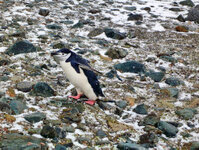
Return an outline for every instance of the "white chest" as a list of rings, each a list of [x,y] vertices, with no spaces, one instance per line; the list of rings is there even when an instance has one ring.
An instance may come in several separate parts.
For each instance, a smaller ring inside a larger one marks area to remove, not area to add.
[[[92,88],[89,83],[87,78],[83,72],[83,71],[80,67],[80,73],[77,73],[75,69],[72,67],[70,62],[66,63],[67,62],[60,62],[62,68],[65,74],[68,79],[74,86],[82,91],[89,99],[94,99],[92,100],[96,99],[96,97],[95,93],[94,93]]]

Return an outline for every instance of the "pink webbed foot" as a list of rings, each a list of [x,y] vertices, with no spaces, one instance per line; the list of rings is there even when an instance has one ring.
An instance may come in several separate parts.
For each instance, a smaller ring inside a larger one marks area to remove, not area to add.
[[[94,100],[87,100],[89,101],[85,101],[85,103],[90,105],[94,105],[96,101]]]
[[[76,99],[76,100],[81,98],[82,94],[78,94],[77,96],[69,96],[69,98],[71,98]]]

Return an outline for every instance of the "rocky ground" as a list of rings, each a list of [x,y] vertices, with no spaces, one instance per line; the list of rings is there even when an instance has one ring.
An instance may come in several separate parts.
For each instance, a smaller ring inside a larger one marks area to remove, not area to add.
[[[13,150],[24,149],[28,150],[39,149],[50,149],[63,150],[67,149],[82,150],[136,149],[141,150],[147,149],[156,150],[178,149],[189,150],[195,150],[199,149],[199,41],[199,2],[195,0],[166,0],[149,0],[65,0],[8,0],[4,1],[0,0],[0,132],[0,150]],[[78,101],[68,98],[70,94],[75,94],[75,89],[67,80],[58,64],[51,58],[50,52],[66,47],[72,50],[91,62],[91,66],[102,73],[99,79],[103,91],[106,97],[101,99],[93,106],[84,104],[85,97]]]

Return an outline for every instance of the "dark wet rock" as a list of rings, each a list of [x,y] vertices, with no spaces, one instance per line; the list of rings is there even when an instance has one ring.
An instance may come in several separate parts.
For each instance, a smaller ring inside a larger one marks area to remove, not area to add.
[[[140,114],[144,115],[148,114],[147,109],[147,107],[143,104],[139,104],[141,105],[137,105],[136,108],[135,108],[132,110],[138,114]]]
[[[40,8],[39,13],[41,16],[48,16],[50,12],[49,9],[44,8]]]
[[[139,73],[144,73],[145,71],[146,70],[144,65],[138,62],[134,61],[126,61],[128,62],[121,63],[114,65],[114,67],[115,69],[120,71],[123,72]]]
[[[105,54],[109,56],[110,58],[114,59],[118,59],[126,57],[128,55],[128,51],[124,49],[116,48],[110,48]]]
[[[103,33],[104,31],[104,30],[100,28],[97,28],[93,29],[93,30],[89,32],[87,36],[90,37],[94,37],[99,35]]]
[[[25,32],[23,31],[18,31],[16,32],[11,34],[10,36],[15,37],[20,37],[25,38]]]
[[[177,78],[171,77],[169,79],[168,77],[165,81],[165,83],[167,83],[169,85],[174,86],[178,86],[182,84],[184,84],[184,82]]]
[[[60,25],[56,24],[48,24],[50,25],[46,25],[46,28],[54,30],[61,30],[62,28]]]
[[[44,137],[47,138],[53,138],[57,137],[56,130],[52,127],[48,126],[50,125],[47,125],[43,126],[43,127],[40,134]]]
[[[67,43],[61,42],[57,43],[55,43],[52,45],[53,49],[59,49],[66,48],[67,45],[65,44]]]
[[[144,121],[139,122],[139,125],[142,126],[150,125],[155,126],[160,120],[160,119],[157,115],[153,114],[150,114],[146,116],[143,120]]]
[[[55,127],[56,137],[62,139],[64,139],[66,136],[66,132],[64,131],[59,127]]]
[[[193,119],[194,116],[197,112],[197,110],[192,108],[183,108],[185,109],[178,110],[177,109],[176,114],[186,120],[191,119]]]
[[[183,11],[179,8],[173,7],[174,8],[169,8],[170,11],[178,12]]]
[[[110,104],[109,104],[105,102],[99,101],[97,102],[100,108],[104,110],[109,110],[113,108]]]
[[[136,10],[136,7],[135,6],[131,6],[129,7],[124,7],[125,10],[132,11]]]
[[[175,63],[178,61],[173,57],[171,56],[165,56],[167,55],[163,56],[160,56],[160,60],[161,59],[168,62]]]
[[[27,107],[25,103],[19,100],[14,100],[14,99],[10,101],[9,105],[11,109],[13,111],[13,115],[14,113],[15,115],[23,113],[23,112]]]
[[[92,9],[88,11],[89,13],[96,14],[101,12],[101,10],[99,9]]]
[[[107,136],[105,132],[104,131],[100,129],[101,130],[99,130],[96,132],[96,136],[101,137],[99,138],[103,138]]]
[[[122,80],[117,73],[118,72],[114,69],[111,69],[107,74],[106,72],[105,76],[111,79],[115,77],[117,77],[121,82]]]
[[[158,142],[158,138],[156,134],[154,133],[147,133],[140,136],[139,144],[141,144],[145,147],[147,148],[151,148],[155,147]]]
[[[177,20],[181,22],[185,22],[186,21],[185,18],[181,15],[180,14],[177,18]]]
[[[81,144],[91,145],[91,141],[92,142],[90,138],[84,137],[77,137],[77,141]]]
[[[36,47],[31,43],[29,41],[23,40],[24,41],[19,41],[14,44],[10,47],[8,49],[5,53],[9,55],[15,54],[13,55],[15,55],[23,53],[27,53],[36,52]]]
[[[152,11],[151,10],[151,8],[149,7],[145,7],[141,9],[144,10],[148,12]]]
[[[107,37],[119,40],[121,40],[127,37],[128,36],[124,33],[122,33],[116,30],[108,28],[107,27],[104,31]]]
[[[193,123],[189,122],[187,122],[187,126],[191,128],[194,128],[195,126]]]
[[[139,14],[132,14],[132,13],[127,16],[129,16],[127,20],[130,21],[142,21],[143,19],[143,15]]]
[[[179,4],[188,6],[193,7],[196,5],[190,0],[185,0],[180,2],[179,3]]]
[[[168,137],[175,137],[178,131],[178,129],[174,126],[164,121],[160,121],[157,125],[158,129],[161,129],[159,130],[163,131],[164,134]]]
[[[30,93],[30,95],[34,96],[38,96],[47,97],[54,96],[55,94],[54,90],[46,83],[44,82],[38,82],[38,83],[34,85],[33,89]]]
[[[0,148],[3,150],[23,150],[21,149],[26,150],[47,150],[47,144],[44,143],[46,142],[42,139],[31,136],[23,135],[15,133],[11,133],[9,134],[4,135],[1,137],[0,144]],[[31,143],[32,144],[27,144],[27,143]],[[41,144],[42,143],[44,144]]]
[[[26,92],[30,92],[33,86],[33,84],[32,83],[27,81],[25,81],[17,83],[16,88],[20,91]]]
[[[68,149],[64,146],[60,144],[58,144],[55,146],[55,150],[65,150]]]
[[[24,116],[24,117],[27,121],[31,123],[35,123],[40,121],[46,118],[46,115],[44,113],[38,112],[34,112],[36,113],[29,114]]]
[[[151,70],[145,74],[147,75],[145,76],[148,76],[153,80],[156,82],[159,82],[164,78],[165,74],[164,72],[156,72],[152,70]]]
[[[4,96],[6,94],[4,92],[0,91],[0,98]]]
[[[123,112],[123,109],[117,108],[116,107],[114,114],[121,116]]]
[[[121,108],[124,109],[125,109],[127,105],[127,101],[121,100],[117,101],[116,100],[116,105]]]
[[[141,146],[141,145],[129,142],[125,143],[126,142],[120,142],[117,146],[118,149],[121,150],[146,150],[146,148]]]
[[[195,7],[190,10],[186,19],[184,20],[189,21],[193,21],[197,23],[199,23],[199,5],[196,5]]]

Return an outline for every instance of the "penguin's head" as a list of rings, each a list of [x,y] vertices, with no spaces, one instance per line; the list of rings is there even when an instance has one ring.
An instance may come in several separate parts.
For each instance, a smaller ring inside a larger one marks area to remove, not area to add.
[[[55,52],[51,52],[51,56],[53,56],[53,58],[54,58],[56,62],[60,63],[62,61],[67,61],[69,59],[73,52],[68,49],[64,48],[62,49],[61,49]]]

